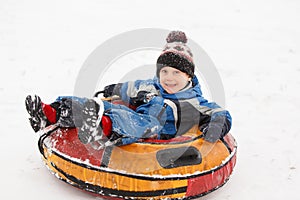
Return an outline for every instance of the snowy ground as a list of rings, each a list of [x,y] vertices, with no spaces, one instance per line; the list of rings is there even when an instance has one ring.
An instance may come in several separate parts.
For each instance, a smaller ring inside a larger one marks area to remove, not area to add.
[[[222,79],[226,97],[226,107],[231,113],[233,117],[232,133],[238,141],[238,161],[234,172],[228,183],[222,188],[202,198],[223,200],[284,199],[294,200],[299,199],[300,172],[299,139],[300,127],[299,123],[300,99],[299,91],[300,85],[300,25],[300,1],[292,0],[251,0],[241,1],[235,0],[221,1],[183,1],[167,0],[137,1],[63,0],[46,1],[30,0],[25,1],[11,0],[0,0],[0,64],[2,71],[0,78],[0,119],[2,130],[0,138],[1,164],[0,199],[33,199],[37,198],[67,200],[97,199],[61,182],[51,175],[43,164],[36,145],[38,138],[33,132],[28,123],[24,104],[24,100],[27,94],[39,94],[45,102],[51,102],[59,95],[72,94],[77,75],[82,65],[91,52],[102,43],[114,36],[124,32],[141,28],[159,28],[171,30],[183,30],[206,51],[216,65]]]

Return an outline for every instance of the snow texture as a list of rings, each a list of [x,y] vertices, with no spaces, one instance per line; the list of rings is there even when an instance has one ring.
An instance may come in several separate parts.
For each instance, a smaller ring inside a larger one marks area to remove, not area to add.
[[[1,144],[1,164],[0,199],[37,199],[50,200],[54,199],[65,200],[100,199],[75,189],[52,176],[44,165],[40,156],[37,145],[38,137],[31,128],[27,119],[24,101],[27,94],[38,94],[46,103],[50,103],[59,95],[72,95],[77,75],[82,65],[90,53],[103,42],[120,33],[141,28],[159,28],[171,30],[182,30],[202,47],[214,62],[222,79],[226,97],[226,108],[232,113],[233,125],[231,132],[238,141],[237,165],[231,178],[224,187],[200,199],[235,200],[270,199],[275,200],[287,199],[292,200],[300,199],[299,189],[300,177],[299,135],[300,131],[299,115],[300,99],[299,91],[300,85],[300,26],[300,1],[292,0],[245,0],[180,1],[174,0],[131,1],[113,0],[108,1],[92,0],[88,1],[78,0],[57,0],[49,1],[29,0],[25,1],[11,0],[0,0],[0,64],[2,71],[0,75],[0,98]]]

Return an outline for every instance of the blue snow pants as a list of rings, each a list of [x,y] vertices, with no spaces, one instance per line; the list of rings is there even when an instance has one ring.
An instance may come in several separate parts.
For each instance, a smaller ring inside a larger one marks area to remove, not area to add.
[[[147,138],[154,134],[158,134],[162,128],[160,122],[154,116],[138,113],[124,105],[113,104],[107,101],[103,101],[104,105],[105,115],[109,116],[112,121],[112,130],[123,136],[122,143],[123,145],[132,143],[142,138]]]
[[[122,139],[122,145],[131,144],[142,138],[146,138],[154,134],[158,134],[162,128],[160,122],[154,117],[150,115],[138,113],[124,105],[113,104],[107,101],[103,101],[104,107],[104,115],[109,116],[112,122],[112,131],[120,135]],[[82,105],[89,99],[80,97],[70,96],[59,96],[56,100],[57,103],[67,98],[77,102],[75,103],[79,105]],[[75,117],[77,116],[72,116]]]

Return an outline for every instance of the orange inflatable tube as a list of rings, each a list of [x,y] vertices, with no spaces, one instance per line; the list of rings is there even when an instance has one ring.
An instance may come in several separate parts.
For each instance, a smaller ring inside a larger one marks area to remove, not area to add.
[[[236,142],[230,133],[216,143],[212,144],[204,141],[202,134],[196,125],[184,135],[170,140],[159,140],[151,139],[128,145],[119,147],[117,146],[107,147],[101,150],[95,150],[88,145],[84,145],[78,140],[76,128],[70,129],[55,128],[54,130],[48,130],[39,138],[39,148],[45,163],[53,174],[61,180],[69,184],[85,191],[110,199],[121,199],[125,198],[136,199],[189,199],[199,197],[209,193],[226,183],[232,172],[236,162]]]

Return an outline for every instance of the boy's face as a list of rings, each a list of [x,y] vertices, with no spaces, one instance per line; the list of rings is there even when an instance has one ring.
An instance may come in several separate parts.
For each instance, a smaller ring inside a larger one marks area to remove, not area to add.
[[[185,73],[179,70],[172,67],[164,66],[160,71],[159,75],[159,79],[160,83],[165,90],[170,94],[173,94],[178,92],[185,87],[190,79],[190,77]]]

